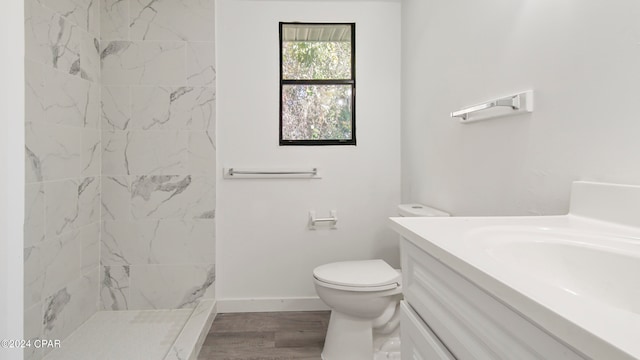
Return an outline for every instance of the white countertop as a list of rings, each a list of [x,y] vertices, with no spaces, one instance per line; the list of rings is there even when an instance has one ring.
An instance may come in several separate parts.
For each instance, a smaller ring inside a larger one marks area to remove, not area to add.
[[[505,217],[476,217],[390,218],[390,226],[405,238],[478,286],[547,332],[574,349],[590,358],[607,360],[640,358],[640,314],[637,307],[632,310],[606,304],[599,300],[573,293],[531,275],[532,269],[525,271],[513,271],[513,266],[507,266],[488,255],[480,246],[472,243],[469,234],[479,229],[493,226],[521,228],[525,227],[544,230],[551,229],[577,234],[602,234],[626,238],[626,246],[636,252],[640,249],[640,228],[627,226],[570,215],[560,216]],[[632,280],[637,277],[630,285],[640,292],[640,274],[630,275]]]

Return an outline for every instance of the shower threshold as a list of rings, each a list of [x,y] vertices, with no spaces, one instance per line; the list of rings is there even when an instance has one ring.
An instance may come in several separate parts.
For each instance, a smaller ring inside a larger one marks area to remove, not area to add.
[[[62,342],[62,346],[45,356],[44,360],[84,360],[88,359],[99,360],[192,360],[196,359],[215,316],[215,300],[203,300],[193,309],[157,310],[101,311],[95,314]]]

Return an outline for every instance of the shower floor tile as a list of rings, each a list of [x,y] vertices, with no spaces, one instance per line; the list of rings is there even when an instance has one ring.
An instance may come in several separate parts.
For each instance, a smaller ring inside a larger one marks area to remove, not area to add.
[[[163,360],[192,313],[193,309],[175,310],[114,311],[97,312],[62,343],[62,347],[53,351],[44,360],[120,360],[124,359],[131,360]]]
[[[198,360],[296,360],[319,360],[323,345],[330,316],[330,311],[313,311],[311,312],[282,312],[218,314],[212,326],[201,350]]]

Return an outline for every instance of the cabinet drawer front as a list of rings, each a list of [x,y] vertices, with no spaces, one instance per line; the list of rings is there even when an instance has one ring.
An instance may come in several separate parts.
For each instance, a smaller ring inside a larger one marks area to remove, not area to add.
[[[435,335],[410,307],[406,302],[402,301],[401,306],[401,352],[403,360],[456,360]]]
[[[408,241],[402,239],[402,250],[403,284],[405,298],[456,358],[460,360],[489,360],[502,359],[506,360],[584,359],[576,353],[485,292]]]

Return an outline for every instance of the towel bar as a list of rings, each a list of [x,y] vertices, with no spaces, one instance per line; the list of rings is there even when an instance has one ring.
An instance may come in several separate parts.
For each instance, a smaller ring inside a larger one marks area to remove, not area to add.
[[[320,179],[318,168],[313,168],[310,170],[281,170],[245,169],[239,170],[235,168],[223,168],[223,177],[226,179],[247,179],[251,178],[256,179],[274,178],[291,179]]]
[[[453,118],[458,117],[462,123],[471,120],[469,115],[485,110],[500,107],[510,108],[514,113],[525,112],[533,112],[533,90],[527,91],[503,97],[472,106],[458,111],[453,112],[449,115]],[[483,120],[500,116],[511,115],[512,111],[507,113],[502,113],[498,115],[487,116],[475,120]]]

